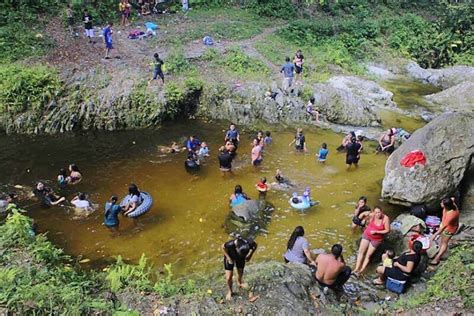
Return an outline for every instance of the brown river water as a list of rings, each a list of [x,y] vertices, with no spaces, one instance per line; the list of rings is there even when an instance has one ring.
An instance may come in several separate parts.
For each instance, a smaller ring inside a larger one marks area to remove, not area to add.
[[[70,199],[79,191],[87,193],[92,202],[99,204],[99,209],[86,219],[75,220],[71,209],[59,206],[45,209],[29,200],[27,207],[28,213],[37,223],[39,232],[47,232],[49,238],[68,254],[90,260],[86,267],[99,267],[111,262],[119,255],[131,262],[136,262],[143,253],[157,266],[172,262],[174,272],[179,275],[207,273],[221,267],[222,258],[220,247],[229,237],[223,226],[230,209],[228,199],[236,184],[241,184],[248,195],[253,198],[259,197],[254,186],[263,175],[272,182],[277,167],[301,190],[310,186],[313,199],[319,200],[320,204],[302,213],[291,208],[287,202],[292,192],[270,191],[266,197],[275,207],[267,232],[259,235],[256,240],[259,246],[253,260],[258,261],[270,259],[281,260],[290,234],[296,226],[303,225],[312,248],[328,248],[334,243],[341,243],[349,256],[355,254],[357,240],[360,236],[360,231],[353,232],[350,227],[354,204],[361,195],[367,196],[370,207],[380,204],[392,219],[402,210],[379,201],[386,156],[374,154],[376,142],[365,142],[359,168],[347,172],[344,155],[335,151],[343,135],[315,128],[305,130],[309,153],[297,154],[288,146],[294,135],[294,130],[271,128],[274,143],[265,149],[263,165],[257,168],[250,165],[250,143],[255,131],[243,131],[233,176],[222,176],[216,159],[217,149],[221,144],[229,122],[186,121],[169,123],[156,130],[101,132],[47,136],[0,136],[0,146],[5,149],[0,153],[0,182],[33,186],[34,182],[42,178],[55,188],[57,171],[72,162],[79,166],[84,178],[81,183],[62,192]],[[129,183],[134,183],[154,197],[154,205],[150,211],[136,220],[120,217],[119,232],[112,232],[103,225],[103,203],[114,193],[124,197]],[[192,175],[184,170],[185,153],[164,155],[159,152],[158,146],[180,140],[193,133],[209,144],[212,156],[205,161],[198,174]],[[421,121],[385,113],[388,124],[394,122],[411,131],[423,125]],[[324,141],[328,144],[329,155],[326,164],[317,163],[315,155]],[[415,94],[431,93],[417,87]]]

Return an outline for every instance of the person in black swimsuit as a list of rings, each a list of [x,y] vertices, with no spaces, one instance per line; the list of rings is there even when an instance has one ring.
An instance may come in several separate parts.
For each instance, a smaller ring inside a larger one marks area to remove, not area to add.
[[[227,150],[223,147],[222,146],[219,150],[219,154],[218,157],[220,170],[223,172],[231,172],[232,168],[233,154]]]
[[[367,199],[365,196],[361,196],[359,199],[357,206],[356,206],[354,211],[354,215],[352,219],[352,228],[354,229],[359,226],[360,227],[364,227],[365,225],[365,220],[368,214],[369,212],[370,214],[371,209],[367,204]]]
[[[232,288],[232,284],[233,272],[234,266],[236,266],[238,275],[237,281],[240,288],[246,288],[247,286],[242,280],[243,275],[244,271],[245,263],[250,260],[256,249],[258,245],[251,239],[247,240],[239,236],[237,239],[231,240],[227,242],[222,245],[222,250],[224,254],[224,263],[225,273],[228,291],[226,295],[226,299],[229,300],[231,299],[233,293]]]
[[[419,241],[414,241],[412,249],[404,253],[399,257],[394,260],[392,267],[388,267],[382,266],[377,267],[376,272],[378,274],[378,278],[373,281],[374,284],[379,285],[383,285],[387,277],[400,281],[405,281],[409,280],[413,272],[416,268],[420,262],[421,258],[422,243]],[[384,259],[385,253],[382,257],[382,261]]]
[[[346,153],[346,163],[349,170],[351,167],[353,163],[356,168],[357,168],[360,157],[360,152],[362,147],[360,143],[357,143],[356,138],[352,137],[351,141],[346,147],[347,152]]]

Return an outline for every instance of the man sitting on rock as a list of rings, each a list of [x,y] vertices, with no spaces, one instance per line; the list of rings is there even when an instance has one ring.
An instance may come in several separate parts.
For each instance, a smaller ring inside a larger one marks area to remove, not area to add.
[[[351,269],[345,265],[345,262],[343,258],[342,253],[343,247],[339,244],[334,244],[331,249],[331,254],[321,254],[317,257],[316,262],[317,269],[315,273],[316,280],[317,280],[321,287],[334,289],[335,290],[340,290],[344,284],[349,278],[351,274]]]

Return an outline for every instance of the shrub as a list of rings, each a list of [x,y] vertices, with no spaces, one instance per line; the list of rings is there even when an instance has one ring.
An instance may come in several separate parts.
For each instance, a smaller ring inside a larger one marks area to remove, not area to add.
[[[248,5],[248,7],[255,11],[258,15],[263,16],[276,18],[289,19],[296,17],[297,14],[295,6],[288,0],[252,0]]]
[[[166,59],[165,64],[166,70],[171,73],[180,74],[190,72],[195,70],[195,68],[184,55],[182,51],[180,50],[175,50],[171,52],[171,53]]]
[[[127,288],[131,288],[135,289],[139,291],[147,291],[152,288],[152,284],[150,281],[150,268],[147,264],[147,259],[143,253],[140,259],[138,265],[133,265],[125,264],[120,255],[117,259],[117,262],[109,268],[106,278],[112,291],[116,292],[122,289]]]
[[[58,74],[50,68],[42,66],[29,67],[13,64],[9,65],[0,65],[0,113],[5,112],[15,114],[31,109],[36,110],[43,110],[44,106],[57,97],[61,91],[61,83]]]
[[[219,61],[220,64],[226,67],[230,70],[238,74],[257,73],[267,73],[268,69],[264,63],[257,59],[251,57],[247,55],[238,47],[231,47],[226,53],[223,59]]]

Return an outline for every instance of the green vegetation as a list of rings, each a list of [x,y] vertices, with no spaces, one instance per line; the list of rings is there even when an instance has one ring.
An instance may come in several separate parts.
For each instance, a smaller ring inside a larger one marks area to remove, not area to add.
[[[231,47],[224,55],[223,59],[219,60],[218,64],[225,67],[236,74],[240,74],[263,73],[263,74],[268,73],[269,70],[263,62],[255,58],[250,57],[242,51],[242,49],[238,47]]]
[[[84,272],[74,266],[74,261],[49,242],[44,235],[35,235],[32,228],[32,220],[22,214],[20,209],[10,205],[10,214],[4,224],[0,226],[0,306],[5,307],[12,313],[21,314],[96,314],[126,311],[130,313],[125,307],[111,299],[107,299],[105,293],[111,291],[115,293],[122,292],[143,295],[142,291],[153,292],[164,298],[180,294],[189,294],[198,292],[195,282],[191,280],[181,283],[176,282],[172,277],[171,265],[165,265],[165,277],[156,277],[157,281],[153,282],[153,268],[147,264],[147,259],[143,255],[138,265],[128,265],[120,258],[109,268],[107,273],[97,272]]]
[[[460,299],[466,309],[472,309],[474,306],[474,293],[472,290],[472,279],[474,276],[474,250],[471,244],[466,244],[456,248],[449,256],[445,263],[443,263],[432,278],[428,282],[427,290],[409,298],[398,301],[394,307],[398,309],[403,309],[408,310],[422,305],[436,302],[441,300]]]
[[[59,95],[61,91],[61,82],[57,73],[53,70],[45,66],[30,67],[14,64],[4,65],[0,64],[0,113],[16,114],[30,109],[37,110],[41,110]]]

